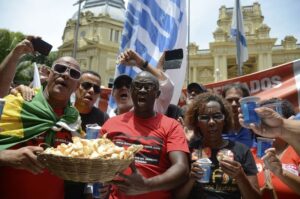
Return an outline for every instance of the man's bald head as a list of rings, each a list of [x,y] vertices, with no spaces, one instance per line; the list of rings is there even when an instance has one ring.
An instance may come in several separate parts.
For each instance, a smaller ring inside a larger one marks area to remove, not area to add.
[[[55,62],[54,60],[53,66],[54,65],[58,63],[65,63],[70,66],[70,65],[79,70],[80,70],[80,66],[77,60],[74,58],[70,56],[66,56],[58,58]]]
[[[159,82],[157,78],[153,75],[150,73],[146,71],[141,71],[143,72],[138,73],[136,77],[135,77],[133,81],[139,79],[149,79],[155,84],[156,88],[159,88]]]

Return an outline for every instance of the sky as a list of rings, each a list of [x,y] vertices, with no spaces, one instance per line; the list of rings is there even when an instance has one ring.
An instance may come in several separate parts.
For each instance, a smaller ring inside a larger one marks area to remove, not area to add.
[[[0,29],[8,29],[11,31],[19,31],[25,34],[37,35],[42,37],[44,40],[53,45],[53,50],[56,50],[62,43],[62,36],[67,20],[71,18],[78,9],[78,6],[72,6],[78,0],[0,0]],[[300,0],[241,0],[241,5],[251,5],[255,2],[259,2],[264,16],[264,23],[271,27],[270,36],[277,38],[276,44],[280,44],[286,35],[293,35],[298,39],[297,43],[300,43],[300,26],[299,24],[300,14],[299,10],[300,6]],[[213,33],[216,29],[219,12],[219,8],[223,5],[227,7],[233,7],[234,3],[234,0],[190,0],[190,42],[195,42],[199,47],[199,49],[207,49],[209,46],[209,42],[213,41]]]

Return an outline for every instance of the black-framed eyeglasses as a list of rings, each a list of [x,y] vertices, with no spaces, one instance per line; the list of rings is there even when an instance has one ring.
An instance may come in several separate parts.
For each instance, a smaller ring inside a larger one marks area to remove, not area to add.
[[[92,87],[93,87],[94,93],[98,94],[102,91],[101,90],[100,86],[97,85],[89,82],[82,82],[81,85],[82,88],[86,90],[88,90]]]
[[[215,121],[220,122],[218,121],[223,121],[225,118],[224,114],[218,113],[217,114],[209,115],[198,115],[198,121],[203,122],[207,122],[211,119],[213,119]]]
[[[80,79],[81,75],[81,72],[77,70],[61,64],[55,64],[53,67],[53,71],[57,73],[62,74],[66,72],[66,71],[68,72],[70,77],[73,79],[77,80]]]
[[[132,84],[134,89],[139,90],[141,90],[143,88],[148,91],[150,91],[156,88],[156,85],[152,83],[143,83],[135,82]]]

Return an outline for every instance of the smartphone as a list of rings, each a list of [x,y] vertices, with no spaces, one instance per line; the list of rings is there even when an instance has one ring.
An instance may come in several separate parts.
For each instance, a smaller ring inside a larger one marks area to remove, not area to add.
[[[36,51],[43,55],[48,56],[52,48],[52,45],[39,38],[35,38],[31,40],[32,46],[33,44],[34,51]]]
[[[173,50],[165,51],[165,60],[163,69],[167,70],[168,69],[177,69],[181,67],[181,65],[183,57],[183,49],[175,49]]]

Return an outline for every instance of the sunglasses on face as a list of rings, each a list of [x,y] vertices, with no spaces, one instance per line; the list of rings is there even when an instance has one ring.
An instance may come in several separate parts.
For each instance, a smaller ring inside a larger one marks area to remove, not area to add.
[[[90,89],[92,86],[95,94],[99,94],[101,91],[101,90],[100,86],[97,85],[89,82],[82,82],[81,85],[82,88],[86,90],[90,90]]]
[[[78,80],[81,76],[81,72],[77,70],[61,64],[55,64],[53,67],[53,71],[57,73],[62,74],[66,72],[67,71],[69,75],[72,79],[74,79]]]
[[[133,88],[137,90],[141,90],[143,88],[148,91],[154,90],[156,87],[156,85],[152,83],[142,83],[134,82],[133,84]]]

